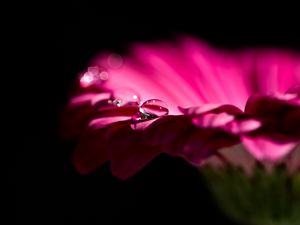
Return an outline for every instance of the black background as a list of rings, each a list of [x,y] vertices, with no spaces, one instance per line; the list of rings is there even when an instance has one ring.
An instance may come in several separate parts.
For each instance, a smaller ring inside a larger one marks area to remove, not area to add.
[[[121,181],[110,175],[109,164],[88,175],[82,177],[74,171],[69,160],[74,145],[60,141],[58,131],[58,118],[62,108],[66,101],[66,93],[76,75],[97,52],[104,50],[111,50],[123,53],[129,43],[164,39],[168,40],[179,34],[190,34],[205,40],[218,47],[236,48],[248,46],[272,46],[296,49],[300,50],[300,34],[297,24],[297,17],[291,19],[291,13],[287,16],[288,10],[281,9],[274,11],[269,8],[264,9],[254,6],[258,10],[246,12],[247,4],[240,11],[233,7],[228,10],[224,8],[206,7],[180,3],[176,8],[172,3],[167,7],[146,2],[129,10],[115,1],[110,5],[100,2],[96,3],[73,3],[63,7],[59,5],[44,5],[39,7],[35,5],[19,19],[16,33],[17,41],[21,46],[17,60],[26,60],[27,74],[19,77],[17,88],[23,97],[18,106],[22,108],[21,123],[18,127],[20,139],[16,154],[12,180],[16,188],[16,224],[143,224],[164,223],[169,224],[178,222],[182,224],[235,224],[224,216],[214,203],[209,193],[197,172],[182,160],[165,156],[158,157],[137,175],[125,181]]]

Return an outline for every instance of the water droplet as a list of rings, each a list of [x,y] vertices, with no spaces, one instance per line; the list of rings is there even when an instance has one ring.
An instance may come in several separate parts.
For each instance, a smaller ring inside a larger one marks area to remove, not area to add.
[[[91,66],[93,67],[88,67],[87,71],[80,77],[80,82],[81,86],[86,87],[87,87],[93,84],[100,83],[101,83],[108,79],[108,73],[104,70],[100,68],[97,66]]]
[[[132,116],[132,122],[135,123],[141,122],[146,120],[149,119],[148,116],[140,112],[138,112]]]
[[[158,99],[152,99],[145,101],[140,107],[140,112],[142,113],[153,117],[154,116],[158,117],[161,116],[167,115],[169,112],[168,108],[166,103]]]
[[[150,116],[146,114],[140,113],[142,112],[138,112],[132,116],[131,121],[131,125],[130,125],[133,130],[143,130],[147,127],[152,123],[154,119],[159,118],[156,116]]]
[[[133,105],[138,106],[140,102],[140,98],[138,94],[134,91],[131,89],[124,88],[122,89],[118,89],[114,91],[111,97],[112,101],[112,103],[116,106],[120,107],[121,106],[128,106]]]

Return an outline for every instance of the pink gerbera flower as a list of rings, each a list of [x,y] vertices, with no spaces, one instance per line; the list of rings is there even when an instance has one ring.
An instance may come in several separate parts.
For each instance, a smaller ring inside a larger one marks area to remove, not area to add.
[[[183,157],[192,164],[202,165],[214,158],[220,161],[230,161],[238,151],[231,152],[237,146],[241,146],[246,156],[262,163],[273,164],[287,161],[291,171],[300,170],[299,154],[300,126],[300,56],[294,53],[270,49],[258,49],[236,52],[218,51],[203,43],[190,38],[184,38],[175,44],[161,43],[138,45],[132,47],[129,55],[122,57],[116,54],[103,54],[94,60],[88,68],[80,75],[77,88],[67,107],[64,117],[64,135],[69,138],[78,138],[78,143],[73,156],[73,162],[77,170],[84,175],[110,160],[112,173],[120,178],[125,179],[133,175],[160,153]]]

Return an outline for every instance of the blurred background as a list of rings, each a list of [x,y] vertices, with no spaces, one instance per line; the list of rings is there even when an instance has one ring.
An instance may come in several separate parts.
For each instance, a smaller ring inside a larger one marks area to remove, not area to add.
[[[78,175],[69,162],[74,145],[60,141],[58,130],[58,119],[61,111],[67,100],[67,92],[77,75],[97,53],[106,50],[116,51],[122,55],[129,43],[172,39],[178,34],[193,35],[217,47],[224,47],[234,49],[242,47],[263,46],[286,48],[300,50],[300,32],[297,26],[296,14],[282,15],[287,12],[282,7],[277,11],[255,7],[257,11],[246,12],[245,7],[237,11],[234,6],[228,11],[222,8],[221,13],[216,11],[214,7],[193,6],[188,4],[170,5],[166,8],[146,2],[129,10],[116,2],[109,6],[100,1],[96,3],[86,1],[79,3],[73,2],[64,7],[60,5],[44,5],[34,11],[34,16],[20,28],[20,33],[26,49],[24,58],[28,55],[32,54],[28,65],[31,71],[28,76],[20,76],[17,89],[22,93],[20,103],[23,108],[21,126],[17,127],[21,135],[16,154],[16,162],[13,166],[13,174],[12,179],[16,188],[16,224],[133,224],[174,223],[191,224],[234,225],[235,223],[226,218],[214,203],[203,181],[195,170],[180,159],[163,156],[158,157],[137,175],[125,181],[121,181],[111,175],[108,164],[85,176]]]

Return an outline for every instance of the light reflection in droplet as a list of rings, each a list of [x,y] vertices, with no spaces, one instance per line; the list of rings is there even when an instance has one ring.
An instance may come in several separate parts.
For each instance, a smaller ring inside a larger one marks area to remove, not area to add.
[[[131,89],[126,88],[122,88],[114,91],[111,97],[113,105],[118,106],[118,107],[126,105],[135,105],[135,106],[139,105],[140,101],[140,97],[139,96],[136,92]]]
[[[167,115],[169,111],[168,110],[166,103],[158,99],[152,99],[145,101],[139,108],[139,112],[138,112],[132,116],[131,121],[131,128],[135,130],[143,129],[150,123],[161,116]]]
[[[166,103],[158,99],[151,99],[146,101],[141,105],[140,110],[142,113],[154,116],[158,116],[156,117],[167,115],[169,112],[168,108]]]
[[[132,116],[132,122],[135,123],[144,121],[148,119],[147,115],[144,114],[140,112],[138,112]]]

